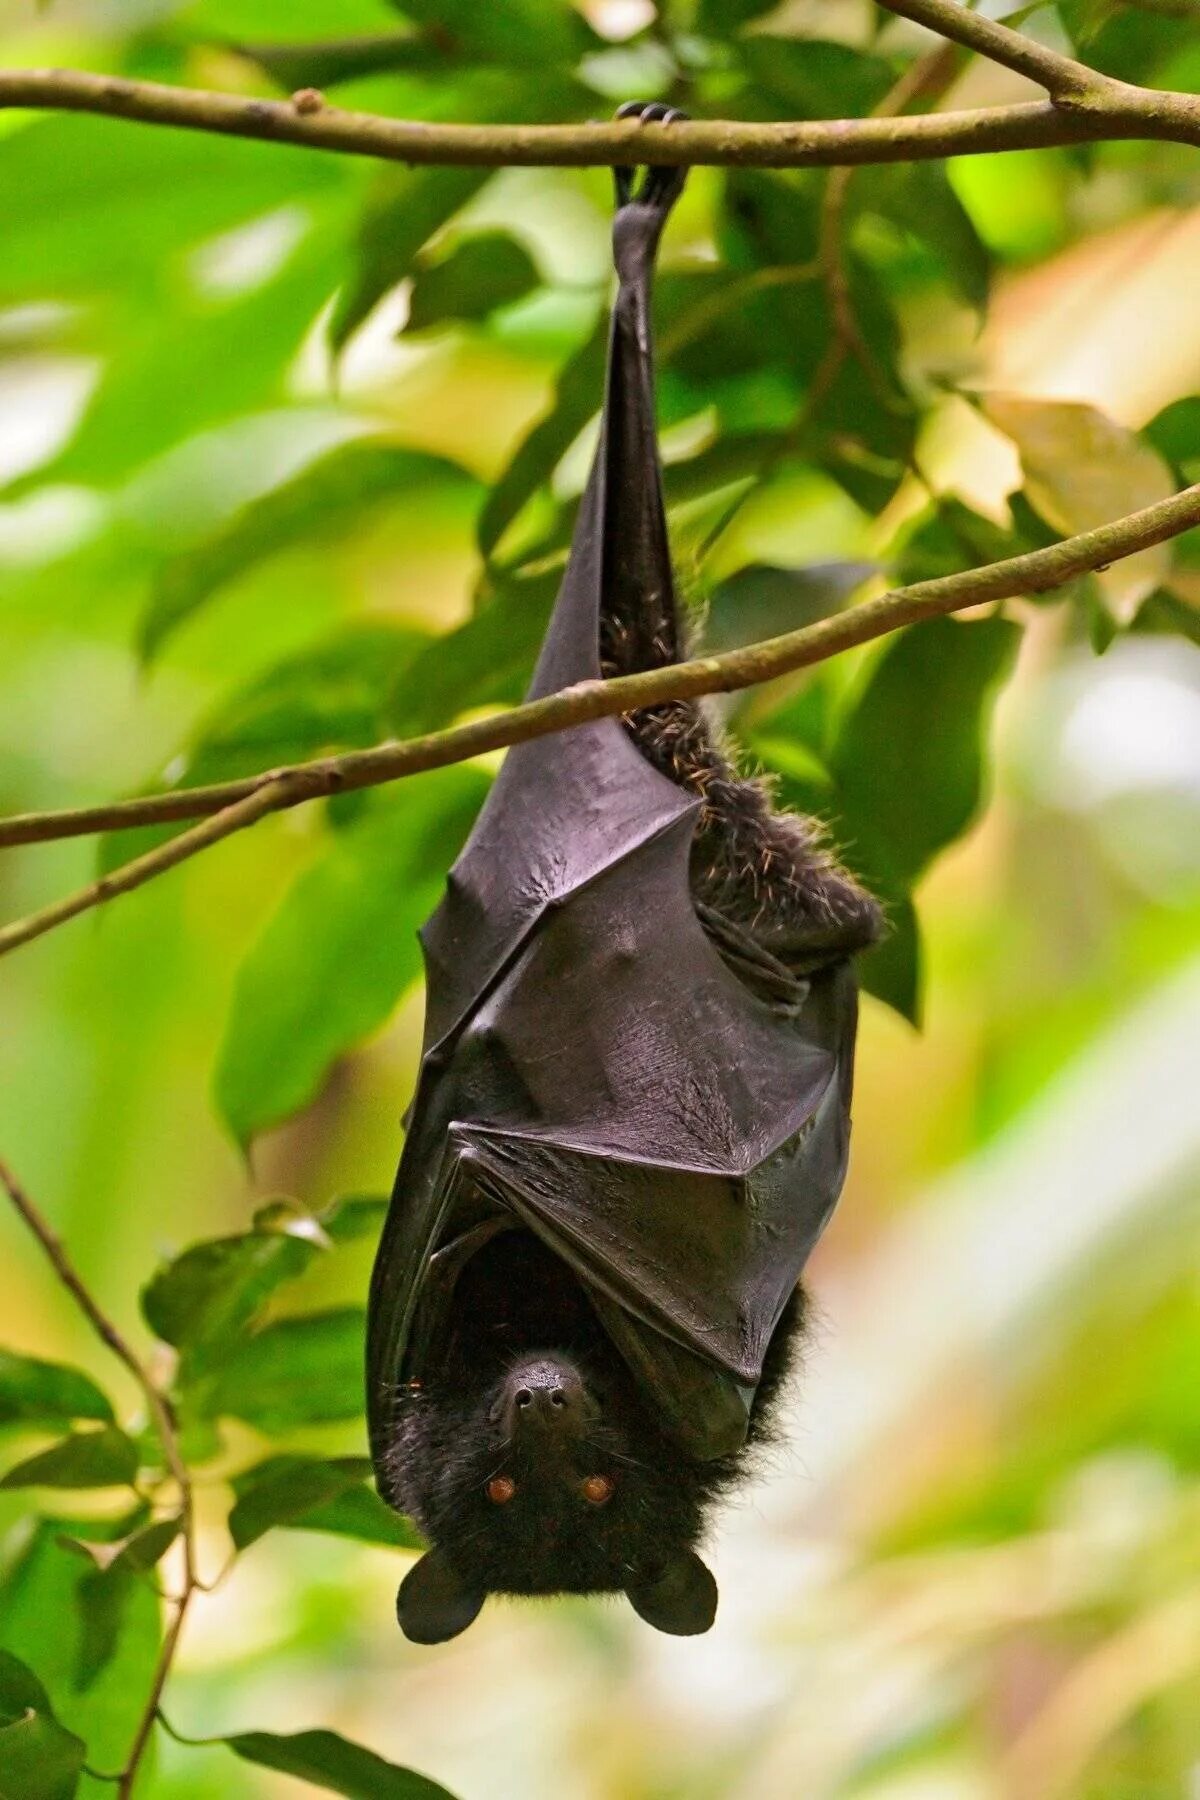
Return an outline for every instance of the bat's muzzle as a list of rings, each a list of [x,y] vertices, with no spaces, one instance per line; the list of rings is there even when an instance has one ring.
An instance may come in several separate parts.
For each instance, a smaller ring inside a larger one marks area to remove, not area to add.
[[[582,1431],[596,1413],[581,1376],[573,1365],[560,1358],[541,1357],[523,1361],[511,1370],[505,1381],[502,1401],[506,1426],[512,1438],[536,1435],[573,1436]]]

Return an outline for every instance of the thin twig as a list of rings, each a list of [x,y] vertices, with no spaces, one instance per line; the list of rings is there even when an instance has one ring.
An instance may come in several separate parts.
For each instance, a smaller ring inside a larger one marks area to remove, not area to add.
[[[855,311],[846,266],[843,241],[844,214],[854,167],[842,166],[830,171],[822,198],[818,234],[818,261],[822,269],[835,335],[850,356],[854,357],[883,408],[892,413],[910,411],[907,401],[894,391],[891,381],[861,331]],[[950,82],[958,65],[958,52],[953,44],[943,44],[926,56],[913,61],[872,111],[871,118],[893,118],[918,100],[936,98]]]
[[[1064,110],[1066,83],[1059,84],[1054,101],[891,119],[759,122],[701,121],[670,124],[465,125],[407,121],[320,104],[313,112],[309,96],[302,104],[179,87],[75,70],[0,70],[0,108],[66,110],[413,164],[586,167],[650,161],[663,165],[796,167],[920,160],[1123,138],[1200,143],[1200,96],[1160,92],[1094,77],[1104,88],[1089,89],[1087,111]],[[949,29],[959,14],[1025,46],[1027,40],[943,0],[886,0],[891,8],[968,43],[963,31]],[[938,22],[916,9],[938,7]],[[970,48],[985,48],[972,37]]]
[[[74,917],[140,885],[277,808],[283,796],[268,785],[260,787],[200,825],[102,877],[68,897],[0,929],[0,956],[34,939]]]
[[[494,716],[416,738],[279,769],[238,781],[86,809],[18,816],[0,823],[0,846],[213,814],[210,826],[190,832],[36,917],[39,931],[147,879],[262,816],[320,797],[379,785],[605,717],[619,716],[670,700],[741,690],[820,662],[909,625],[983,603],[1051,591],[1075,577],[1165,541],[1200,523],[1200,483],[1125,518],[1007,560],[897,589],[798,630],[729,652],[606,680],[589,680]],[[8,926],[0,951],[28,940],[34,920]]]
[[[190,1475],[181,1451],[171,1403],[122,1334],[102,1310],[71,1263],[64,1246],[6,1164],[0,1161],[0,1180],[13,1205],[45,1253],[60,1283],[70,1294],[99,1337],[133,1377],[143,1395],[161,1445],[166,1467],[178,1490],[183,1564],[183,1591],[170,1602],[172,1615],[163,1638],[146,1703],[142,1710],[124,1766],[116,1776],[99,1778],[117,1782],[118,1800],[130,1799],[173,1659],[190,1599],[197,1585],[196,1572],[194,1502]]]
[[[963,5],[956,0],[878,0],[887,10],[921,25],[1023,75],[1042,86],[1059,109],[1119,110],[1127,104],[1150,108],[1182,97],[1134,86],[1105,75]],[[1177,110],[1168,104],[1167,113]]]

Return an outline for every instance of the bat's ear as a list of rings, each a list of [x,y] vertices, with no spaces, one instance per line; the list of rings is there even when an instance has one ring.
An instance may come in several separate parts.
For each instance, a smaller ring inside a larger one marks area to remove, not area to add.
[[[483,1605],[485,1594],[465,1587],[446,1561],[435,1551],[430,1551],[418,1561],[402,1582],[397,1597],[397,1616],[404,1635],[412,1641],[424,1644],[444,1642],[460,1634],[474,1621]]]
[[[641,1617],[660,1631],[674,1635],[695,1635],[708,1631],[714,1622],[718,1600],[718,1591],[714,1577],[701,1559],[693,1551],[687,1551],[654,1575],[632,1582],[626,1589],[630,1602]]]

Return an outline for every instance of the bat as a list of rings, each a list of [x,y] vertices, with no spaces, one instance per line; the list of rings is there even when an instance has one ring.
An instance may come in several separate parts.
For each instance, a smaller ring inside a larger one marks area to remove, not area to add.
[[[763,782],[740,777],[702,706],[676,701],[623,719],[606,718],[511,748],[422,939],[428,1000],[420,1072],[369,1297],[367,1412],[378,1488],[389,1503],[415,1517],[432,1545],[400,1586],[399,1624],[414,1641],[441,1642],[470,1625],[490,1593],[623,1592],[646,1621],[676,1635],[707,1630],[716,1612],[716,1583],[695,1549],[711,1502],[740,1479],[763,1435],[804,1316],[798,1277],[836,1202],[846,1169],[857,1000],[851,957],[880,933],[878,905],[833,859],[813,821],[775,810]],[[617,273],[600,438],[529,698],[585,680],[672,663],[685,653],[671,567],[655,419],[649,291],[659,240],[685,171],[617,169],[613,248]],[[671,122],[667,107],[632,105],[621,113]]]

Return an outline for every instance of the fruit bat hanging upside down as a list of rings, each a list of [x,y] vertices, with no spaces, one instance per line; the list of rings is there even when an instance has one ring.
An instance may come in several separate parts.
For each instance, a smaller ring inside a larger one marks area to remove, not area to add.
[[[513,746],[422,938],[429,991],[421,1073],[369,1298],[368,1409],[377,1479],[386,1500],[415,1518],[432,1545],[401,1585],[397,1610],[405,1634],[425,1644],[451,1638],[473,1621],[488,1594],[622,1591],[650,1624],[677,1635],[706,1631],[716,1613],[716,1583],[694,1549],[712,1500],[737,1482],[765,1429],[803,1319],[798,1277],[838,1198],[846,1165],[857,1001],[850,957],[879,935],[878,906],[830,857],[812,821],[774,810],[765,786],[737,775],[701,705],[677,701]],[[669,664],[685,654],[671,571],[655,429],[649,296],[656,247],[684,171],[651,167],[635,190],[632,170],[616,171],[615,263],[618,272],[600,440],[530,698],[585,680]],[[663,106],[622,109],[670,122]]]

